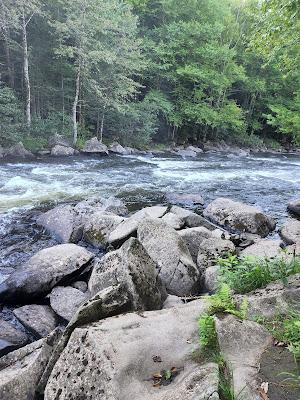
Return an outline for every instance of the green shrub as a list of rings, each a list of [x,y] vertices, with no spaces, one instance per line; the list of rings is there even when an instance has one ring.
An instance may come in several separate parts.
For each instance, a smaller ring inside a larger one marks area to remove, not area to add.
[[[230,286],[229,287],[237,293],[244,294],[256,289],[264,287],[271,282],[280,279],[285,283],[287,282],[287,277],[300,272],[300,259],[296,257],[284,255],[273,260],[251,257],[244,257],[239,260],[236,256],[232,256],[217,260],[220,267],[221,280]]]
[[[200,350],[201,352],[208,351],[212,351],[216,350],[217,346],[217,334],[216,336],[214,317],[210,315],[206,314],[200,318],[198,322],[199,330],[199,338]]]

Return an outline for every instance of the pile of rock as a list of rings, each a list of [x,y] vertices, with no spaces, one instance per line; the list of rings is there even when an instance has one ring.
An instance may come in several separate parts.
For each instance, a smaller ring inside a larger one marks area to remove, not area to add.
[[[128,216],[126,206],[119,201],[110,199],[58,206],[39,217],[37,222],[63,243],[39,252],[0,285],[0,301],[8,305],[19,304],[12,311],[19,330],[10,321],[2,321],[0,339],[2,354],[9,354],[0,359],[0,396],[2,400],[34,398],[37,393],[44,394],[45,400],[80,398],[112,400],[118,398],[135,400],[144,399],[219,399],[218,389],[219,381],[218,365],[213,362],[196,363],[191,356],[198,346],[198,334],[197,319],[207,311],[207,302],[201,299],[185,305],[182,300],[201,293],[216,290],[218,270],[215,258],[239,251],[236,246],[246,241],[248,246],[243,252],[261,253],[268,250],[272,256],[278,249],[280,242],[263,239],[275,226],[274,221],[257,208],[227,199],[217,199],[204,210],[203,216],[178,206],[159,206],[147,207]],[[259,363],[262,354],[272,343],[270,335],[258,324],[248,321],[241,322],[232,316],[216,319],[216,329],[221,350],[227,362],[231,364],[236,394],[241,391],[250,399],[257,393]],[[266,307],[281,296],[280,304],[288,304],[300,295],[299,277],[292,278],[286,287],[272,286],[260,292],[250,294],[250,311],[254,315],[260,307],[268,314],[276,312],[275,308]],[[159,371],[168,371],[174,367],[179,376],[169,385],[157,389],[152,381],[159,363]],[[101,258],[98,254],[99,250],[108,252]],[[242,302],[242,296],[237,296],[235,301]],[[33,338],[39,340],[25,346]],[[88,243],[90,248],[81,247]]]

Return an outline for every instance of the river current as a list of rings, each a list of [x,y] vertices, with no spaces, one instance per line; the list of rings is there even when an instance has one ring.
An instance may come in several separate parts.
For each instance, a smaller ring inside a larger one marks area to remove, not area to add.
[[[73,158],[55,159],[46,158],[28,162],[0,163],[0,268],[13,268],[27,259],[37,248],[53,245],[53,239],[44,234],[34,223],[36,213],[58,202],[77,200],[93,196],[106,197],[114,196],[124,199],[131,209],[150,204],[165,203],[169,193],[181,193],[202,194],[206,204],[215,198],[223,196],[258,206],[277,219],[279,225],[287,216],[286,206],[289,201],[300,197],[300,155],[256,155],[245,157],[215,153],[205,153],[194,159],[185,159],[175,156],[130,156],[84,157],[78,156]]]

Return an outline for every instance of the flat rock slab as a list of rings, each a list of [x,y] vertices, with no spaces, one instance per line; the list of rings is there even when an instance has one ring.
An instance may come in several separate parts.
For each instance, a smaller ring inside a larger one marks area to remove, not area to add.
[[[18,330],[10,323],[1,319],[0,320],[0,357],[14,350],[27,344],[29,340],[27,335],[25,333]]]
[[[50,304],[53,310],[61,317],[67,321],[70,321],[73,316],[78,308],[83,303],[88,299],[88,295],[77,289],[73,287],[66,287],[58,286],[53,289],[50,295]]]
[[[72,276],[76,273],[78,273],[90,263],[94,256],[93,254],[82,247],[72,244],[62,244],[42,250],[29,259],[27,263],[19,270],[14,273],[5,281],[0,286],[0,301],[17,302],[28,302],[37,297],[49,293],[51,289],[64,279]]]
[[[35,336],[39,338],[46,337],[49,333],[55,329],[58,324],[58,320],[56,315],[50,307],[46,305],[41,305],[34,304],[30,305],[26,305],[13,310],[13,313],[22,324]]]
[[[258,389],[260,385],[258,378],[259,367],[261,358],[265,350],[273,345],[273,339],[266,329],[254,322],[246,320],[242,321],[231,315],[220,318],[216,317],[215,322],[216,330],[221,353],[232,373],[233,385],[234,391],[236,398],[248,400],[259,400],[259,396]]]
[[[36,398],[36,390],[38,382],[42,374],[60,334],[59,330],[56,330],[45,339],[41,339],[9,354],[0,359],[0,396],[1,400],[30,400]]]
[[[205,302],[197,301],[188,305],[167,310],[148,312],[141,314],[133,313],[107,319],[85,327],[75,329],[65,349],[62,353],[52,372],[45,391],[45,400],[78,398],[82,395],[91,400],[95,399],[117,400],[184,400],[219,400],[218,391],[218,367],[215,363],[198,364],[192,360],[192,354],[198,347],[198,332],[197,319],[206,309]],[[169,370],[175,366],[179,371],[178,375],[170,385],[158,387],[153,386],[153,375],[162,370]]]

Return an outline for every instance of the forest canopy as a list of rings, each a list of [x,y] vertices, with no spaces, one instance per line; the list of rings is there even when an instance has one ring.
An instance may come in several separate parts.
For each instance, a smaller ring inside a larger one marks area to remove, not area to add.
[[[300,0],[190,0],[184,2],[177,0],[0,0],[0,145],[6,146],[21,140],[31,148],[43,146],[51,135],[57,133],[71,138],[78,147],[90,137],[97,136],[100,141],[114,141],[143,148],[152,142],[163,143],[201,143],[207,140],[220,141],[248,146],[258,146],[263,143],[273,147],[279,143],[287,147],[300,144]]]

